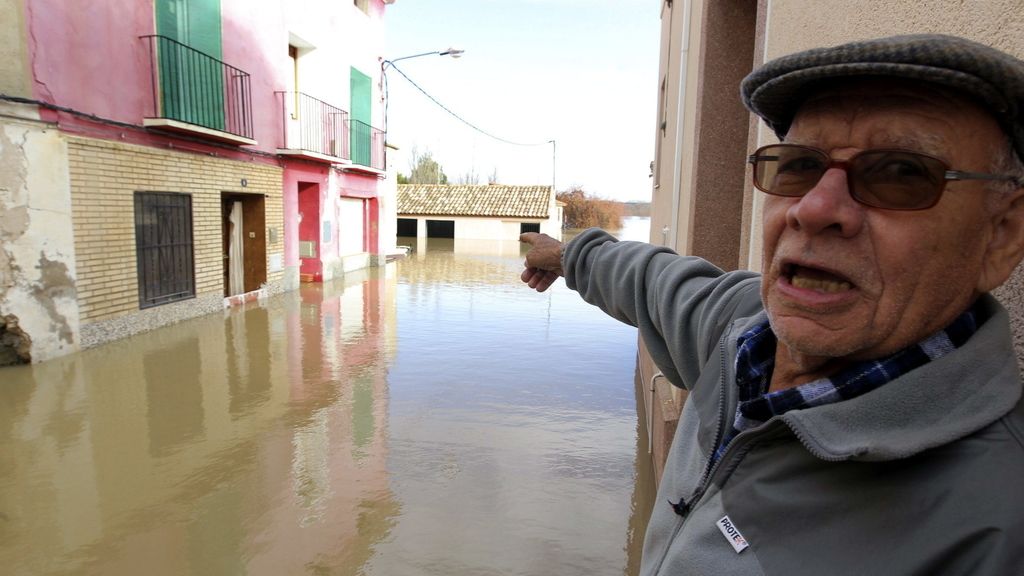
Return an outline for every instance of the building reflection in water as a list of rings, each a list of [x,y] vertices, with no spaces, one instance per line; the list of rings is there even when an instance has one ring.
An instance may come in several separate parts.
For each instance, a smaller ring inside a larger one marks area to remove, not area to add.
[[[631,388],[635,333],[589,308],[563,287],[540,296],[516,281],[523,256],[517,242],[490,244],[430,240],[430,253],[419,250],[406,261],[325,285],[305,285],[299,291],[123,340],[48,363],[0,369],[0,565],[11,574],[468,574],[635,573],[652,485]]]
[[[179,324],[44,364],[0,371],[0,563],[16,574],[76,573],[117,574],[293,574],[311,572],[358,573],[391,527],[400,508],[389,489],[387,474],[387,366],[392,354],[394,278],[381,271],[334,285],[310,287],[257,305]]]

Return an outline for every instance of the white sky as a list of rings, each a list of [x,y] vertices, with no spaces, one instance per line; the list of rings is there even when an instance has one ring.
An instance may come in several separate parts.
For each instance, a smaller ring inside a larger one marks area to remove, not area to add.
[[[552,176],[552,139],[556,140],[554,168],[559,191],[577,185],[600,197],[625,201],[651,199],[650,163],[653,159],[658,85],[659,4],[658,0],[398,0],[386,8],[385,21],[388,60],[454,46],[467,51],[459,60],[433,55],[398,62],[396,66],[442,104],[482,130],[509,141],[542,144],[527,147],[504,144],[471,129],[433,103],[393,69],[388,71],[388,140],[401,148],[395,155],[395,168],[408,175],[411,149],[432,152],[452,182],[474,170],[483,184],[495,170],[501,184],[551,184]]]

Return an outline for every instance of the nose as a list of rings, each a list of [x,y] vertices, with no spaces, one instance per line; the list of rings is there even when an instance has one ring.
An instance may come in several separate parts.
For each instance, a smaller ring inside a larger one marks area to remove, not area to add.
[[[787,223],[790,227],[812,235],[831,231],[843,237],[852,237],[858,234],[862,228],[865,214],[865,207],[854,200],[850,193],[848,175],[844,167],[834,166],[826,171],[815,186],[803,196],[797,199],[786,212]]]

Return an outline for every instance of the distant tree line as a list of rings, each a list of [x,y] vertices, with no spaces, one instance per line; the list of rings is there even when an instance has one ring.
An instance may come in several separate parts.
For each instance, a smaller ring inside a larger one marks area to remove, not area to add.
[[[621,229],[624,212],[623,204],[615,201],[602,199],[589,194],[580,187],[574,187],[567,191],[557,193],[556,198],[560,201],[565,203],[563,210],[565,228],[578,228],[599,227],[607,229]]]
[[[651,213],[651,203],[649,202],[632,201],[624,203],[624,216],[646,217],[650,217]]]

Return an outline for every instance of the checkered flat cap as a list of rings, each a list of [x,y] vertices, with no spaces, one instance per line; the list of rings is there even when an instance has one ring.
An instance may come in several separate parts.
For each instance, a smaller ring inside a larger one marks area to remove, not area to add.
[[[768,62],[748,75],[741,84],[741,96],[746,107],[763,119],[780,139],[785,136],[798,108],[813,89],[813,85],[822,80],[856,76],[891,76],[935,84],[964,93],[977,101],[994,116],[1009,136],[1019,157],[1024,158],[1024,62],[998,50],[963,38],[943,35],[906,35],[850,43],[832,47],[814,49],[785,56]]]

